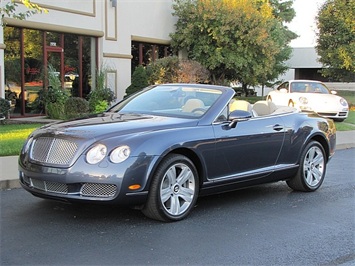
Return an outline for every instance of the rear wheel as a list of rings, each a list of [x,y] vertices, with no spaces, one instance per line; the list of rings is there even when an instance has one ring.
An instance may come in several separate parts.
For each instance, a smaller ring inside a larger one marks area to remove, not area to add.
[[[147,217],[158,220],[165,221],[176,221],[184,219],[191,211],[195,204],[197,199],[199,190],[198,173],[193,163],[186,156],[175,154],[171,154],[166,157],[159,166],[153,177],[147,201],[142,211]]]
[[[313,141],[308,144],[304,150],[301,155],[299,169],[296,175],[291,179],[287,181],[288,186],[294,190],[305,191],[309,192],[317,190],[321,185],[324,179],[326,171],[326,158],[324,150],[322,146],[316,141]]]

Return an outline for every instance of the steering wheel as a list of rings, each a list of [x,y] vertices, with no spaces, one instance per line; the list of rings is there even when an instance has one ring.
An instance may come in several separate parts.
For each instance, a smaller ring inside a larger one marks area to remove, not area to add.
[[[204,114],[206,110],[205,109],[200,107],[201,108],[196,108],[191,111],[193,113],[200,114]]]

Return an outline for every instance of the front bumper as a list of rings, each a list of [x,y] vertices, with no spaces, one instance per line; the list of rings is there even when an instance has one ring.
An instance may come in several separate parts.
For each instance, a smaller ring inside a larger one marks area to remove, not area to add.
[[[343,111],[339,112],[316,112],[321,116],[322,116],[333,119],[346,119],[348,116],[348,111]]]
[[[30,161],[24,156],[20,156],[19,161],[19,175],[20,183],[24,189],[36,196],[64,201],[108,202],[122,204],[135,205],[144,203],[148,194],[148,179],[152,164],[157,160],[157,156],[151,156],[133,157],[120,164],[113,164],[106,159],[97,165],[88,165],[82,155],[71,168],[62,168],[36,164]],[[128,187],[134,184],[139,184],[139,189],[131,190]]]
[[[299,106],[299,108],[301,111],[308,112],[314,112],[321,116],[326,117],[332,119],[346,119],[348,116],[349,111],[348,108],[344,108],[343,110],[315,110],[308,106],[302,106],[303,105]]]

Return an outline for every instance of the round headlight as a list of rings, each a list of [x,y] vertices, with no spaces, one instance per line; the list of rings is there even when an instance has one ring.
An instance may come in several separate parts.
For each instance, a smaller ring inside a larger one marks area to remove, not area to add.
[[[340,101],[341,105],[345,106],[349,106],[348,105],[347,101],[343,98],[341,98]]]
[[[105,145],[101,144],[97,144],[89,150],[86,156],[86,159],[89,164],[96,164],[103,160],[107,153],[107,149]]]
[[[124,161],[128,158],[130,154],[130,150],[129,146],[125,146],[120,146],[116,148],[111,152],[110,157],[111,162],[115,163],[119,163]]]
[[[300,104],[308,104],[308,99],[305,97],[300,97],[299,100]]]

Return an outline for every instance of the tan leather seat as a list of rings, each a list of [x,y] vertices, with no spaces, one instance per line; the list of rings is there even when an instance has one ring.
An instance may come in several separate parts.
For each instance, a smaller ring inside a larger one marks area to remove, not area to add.
[[[231,112],[237,110],[242,110],[250,112],[252,111],[252,105],[248,102],[244,100],[236,100],[232,102],[231,102],[229,106],[229,111]]]
[[[270,115],[271,114],[277,109],[277,107],[273,102],[269,101],[257,101],[253,106],[253,110],[257,115],[258,116]]]

